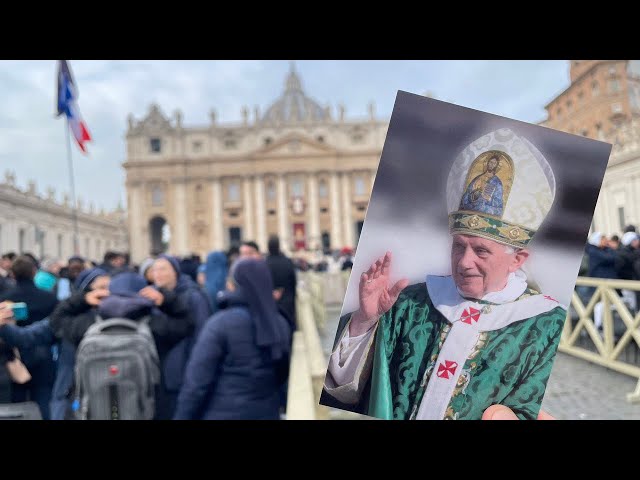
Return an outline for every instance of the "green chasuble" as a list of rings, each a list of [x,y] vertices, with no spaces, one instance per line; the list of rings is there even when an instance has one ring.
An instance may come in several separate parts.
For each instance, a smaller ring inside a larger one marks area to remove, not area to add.
[[[444,419],[481,419],[483,412],[494,403],[510,407],[520,419],[536,419],[538,414],[566,316],[566,310],[559,305],[549,311],[510,324],[497,330],[482,332],[461,370],[445,413]],[[434,370],[439,353],[452,326],[436,308],[435,309],[424,282],[407,287],[390,310],[380,318],[375,335],[375,348],[368,395],[368,406],[363,413],[381,419],[414,419]],[[341,319],[336,338],[336,345],[348,323],[349,315]],[[528,288],[515,302],[539,293]],[[476,302],[491,307],[492,303],[483,301]]]

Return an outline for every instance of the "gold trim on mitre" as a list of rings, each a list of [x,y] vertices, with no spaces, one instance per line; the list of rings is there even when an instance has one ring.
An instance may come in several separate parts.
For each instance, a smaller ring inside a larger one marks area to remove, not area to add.
[[[497,230],[506,238],[512,241],[517,242],[529,241],[532,237],[524,230],[515,225],[506,226],[498,227]]]
[[[466,215],[460,218],[459,222],[466,226],[468,228],[473,230],[486,228],[490,226],[489,222],[477,215],[473,214],[474,215]]]

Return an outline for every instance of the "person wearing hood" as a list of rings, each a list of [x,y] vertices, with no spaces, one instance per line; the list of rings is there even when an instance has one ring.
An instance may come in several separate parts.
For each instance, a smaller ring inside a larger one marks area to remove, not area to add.
[[[197,340],[187,366],[184,383],[180,393],[174,419],[180,420],[197,419],[248,419],[263,420],[279,418],[280,388],[287,378],[291,345],[291,332],[287,321],[278,311],[273,295],[273,283],[265,260],[241,259],[232,267],[229,307],[214,314],[205,325]]]
[[[162,403],[159,408],[164,412],[174,412],[178,394],[182,385],[184,373],[193,345],[200,331],[211,314],[212,307],[206,294],[187,274],[181,274],[179,262],[176,258],[162,253],[155,261],[152,268],[155,287],[162,292],[171,292],[188,306],[189,316],[185,321],[193,325],[192,333],[173,345],[166,353],[161,366],[161,375],[164,395],[161,399]],[[156,297],[152,286],[140,293],[152,299]]]
[[[34,284],[40,289],[57,294],[57,285],[59,277],[59,274],[61,267],[60,263],[54,259],[52,259],[43,261],[41,267],[36,274],[34,278]]]
[[[94,268],[82,270],[75,278],[71,295],[65,300],[60,303],[49,319],[49,324],[55,338],[59,340],[59,354],[58,361],[59,365],[55,382],[52,403],[52,414],[55,410],[55,419],[65,419],[72,418],[71,405],[73,395],[75,359],[77,347],[86,331],[95,320],[96,310],[102,299],[109,295],[110,275],[103,269],[95,267]]]
[[[606,236],[599,232],[595,232],[590,235],[586,251],[589,258],[588,265],[588,276],[596,278],[607,278],[614,279],[618,278],[615,268],[615,264],[616,254],[609,246]]]
[[[139,273],[146,281],[148,285],[153,285],[154,282],[152,272],[152,267],[155,260],[154,258],[146,258],[140,265],[139,269]]]
[[[139,320],[147,316],[149,317],[149,326],[157,348],[161,371],[164,370],[169,353],[182,341],[192,335],[194,328],[194,324],[191,318],[188,296],[178,294],[175,289],[159,288],[148,286],[144,278],[138,274],[128,272],[116,275],[113,279],[110,286],[110,296],[104,299],[98,309],[98,313],[103,319],[118,318],[125,318],[133,320]],[[156,391],[156,406],[154,419],[163,420],[172,418],[175,406],[174,394],[171,388],[167,388],[166,376],[161,375],[161,381]]]

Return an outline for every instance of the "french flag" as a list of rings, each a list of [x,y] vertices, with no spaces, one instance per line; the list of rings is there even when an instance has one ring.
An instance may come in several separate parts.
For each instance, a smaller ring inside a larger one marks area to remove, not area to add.
[[[91,141],[91,137],[85,123],[82,118],[77,104],[78,92],[69,66],[66,60],[60,60],[59,64],[57,80],[57,116],[64,114],[68,117],[69,126],[78,145],[83,153],[87,153],[85,142]]]

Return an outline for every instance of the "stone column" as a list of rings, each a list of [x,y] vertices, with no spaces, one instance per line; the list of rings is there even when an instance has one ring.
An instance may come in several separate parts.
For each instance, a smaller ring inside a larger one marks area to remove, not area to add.
[[[140,262],[149,254],[144,247],[146,243],[144,238],[146,227],[143,212],[144,203],[143,186],[140,182],[131,183],[130,190],[131,205],[128,205],[129,215],[130,215],[129,234],[130,240],[132,261],[136,262]],[[73,252],[73,230],[67,237],[68,242],[71,247],[69,251]],[[79,248],[82,249],[81,238],[79,235]]]
[[[188,212],[186,196],[186,179],[180,179],[174,182],[174,214],[173,216],[175,224],[172,230],[172,242],[171,249],[175,255],[181,256],[189,253],[188,236]]]
[[[351,197],[351,174],[348,172],[343,172],[342,177],[342,195],[343,217],[343,231],[345,246],[354,247],[354,228],[351,209],[352,204]]]
[[[267,251],[266,217],[265,214],[265,201],[264,180],[261,175],[256,175],[254,183],[255,187],[256,211],[256,225],[257,235],[256,240],[262,251]]]
[[[221,179],[218,177],[214,177],[212,181],[212,207],[211,228],[213,247],[214,250],[223,250],[225,247],[223,233],[223,212],[221,184]]]
[[[287,253],[291,252],[290,251],[289,239],[290,235],[290,226],[288,222],[288,213],[286,197],[286,185],[285,176],[281,174],[278,177],[278,230],[281,250]]]
[[[314,248],[321,245],[318,197],[318,185],[316,173],[314,172],[308,174],[308,197],[309,219],[310,222],[308,240],[307,244],[309,248]]]
[[[330,179],[330,199],[331,207],[330,205],[331,225],[331,250],[339,249],[343,247],[342,228],[342,207],[340,200],[339,172],[332,172]]]
[[[602,226],[598,225],[600,230],[604,235],[611,235],[613,225],[617,223],[617,211],[612,211],[616,209],[611,209],[610,206],[608,190],[609,190],[608,186],[603,185],[601,191],[601,207],[604,214],[604,221]]]
[[[252,200],[253,181],[251,175],[244,176],[243,187],[243,193],[244,201],[243,199],[244,221],[244,239],[255,241],[255,232],[254,228],[255,224],[254,217],[254,208]]]

